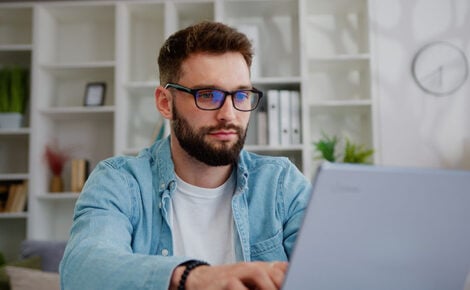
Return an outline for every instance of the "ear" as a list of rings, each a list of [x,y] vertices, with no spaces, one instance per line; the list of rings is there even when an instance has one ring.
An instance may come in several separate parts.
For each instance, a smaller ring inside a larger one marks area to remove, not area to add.
[[[162,86],[158,86],[155,91],[155,97],[156,105],[157,109],[165,119],[167,119],[171,120],[172,116],[172,112],[171,107],[172,97],[169,91],[163,87]]]

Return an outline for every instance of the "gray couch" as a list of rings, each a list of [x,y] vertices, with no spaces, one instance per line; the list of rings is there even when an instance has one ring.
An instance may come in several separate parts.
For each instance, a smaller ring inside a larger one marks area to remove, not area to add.
[[[67,241],[53,241],[31,240],[24,240],[21,245],[20,254],[22,259],[29,258],[35,256],[41,256],[41,270],[48,272],[58,272],[59,264],[63,256],[65,248]]]

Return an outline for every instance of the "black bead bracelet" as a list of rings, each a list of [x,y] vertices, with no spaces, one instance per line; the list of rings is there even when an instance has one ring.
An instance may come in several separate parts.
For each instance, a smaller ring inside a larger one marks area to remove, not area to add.
[[[200,266],[206,266],[210,265],[206,262],[198,260],[191,260],[182,264],[181,265],[186,267],[182,275],[178,286],[178,290],[185,290],[185,284],[190,272],[191,271],[196,268]]]

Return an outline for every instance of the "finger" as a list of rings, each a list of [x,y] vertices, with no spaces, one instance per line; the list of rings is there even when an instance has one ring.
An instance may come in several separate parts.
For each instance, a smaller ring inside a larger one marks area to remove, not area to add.
[[[271,262],[269,266],[270,268],[270,276],[272,280],[279,290],[282,286],[285,278],[286,270],[287,272],[288,263],[286,262]]]
[[[276,285],[271,276],[270,272],[274,271],[278,271],[273,267],[272,269],[269,263],[263,262],[257,262],[245,264],[239,276],[244,284],[251,289],[270,290],[280,289]]]
[[[287,272],[288,267],[289,263],[288,262],[284,262],[278,261],[280,262],[272,262],[271,261],[270,266],[278,269],[284,272],[284,273]]]

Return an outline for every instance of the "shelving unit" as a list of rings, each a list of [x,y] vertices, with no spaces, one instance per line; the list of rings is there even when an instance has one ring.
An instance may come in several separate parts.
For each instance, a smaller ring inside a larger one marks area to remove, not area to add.
[[[322,138],[323,134],[347,138],[353,142],[374,149],[374,135],[373,116],[374,104],[371,87],[371,70],[369,36],[369,4],[367,0],[318,0],[314,1],[304,1],[302,9],[304,13],[301,28],[302,32],[304,63],[303,72],[305,89],[303,94],[308,117],[304,124],[308,126],[304,131],[307,138],[306,143],[312,144]],[[310,162],[308,171],[313,173],[316,166],[315,162]]]
[[[35,125],[32,134],[32,140],[35,145],[31,152],[32,161],[36,166],[36,173],[31,176],[30,214],[36,218],[29,220],[28,236],[40,239],[63,239],[67,237],[71,221],[76,196],[64,193],[48,193],[50,173],[46,165],[42,160],[45,146],[54,141],[62,148],[70,151],[71,158],[84,158],[90,161],[92,168],[101,160],[114,155],[115,85],[115,42],[116,8],[114,3],[90,3],[65,2],[63,3],[47,3],[35,5],[35,19],[34,26],[35,44],[34,49],[37,53],[33,63],[33,90],[35,94],[33,101],[32,119]],[[104,107],[84,107],[85,86],[91,82],[104,82],[107,84]],[[65,167],[62,175],[66,192],[70,188],[70,162]]]
[[[47,143],[56,139],[61,147],[72,148],[72,157],[89,159],[91,169],[101,160],[114,155],[133,155],[153,142],[160,123],[164,122],[168,133],[168,123],[162,120],[155,107],[154,92],[158,84],[157,57],[159,49],[168,36],[179,29],[202,20],[217,20],[249,32],[255,43],[255,55],[252,79],[255,87],[265,92],[269,90],[294,90],[300,92],[301,143],[293,145],[259,145],[256,137],[257,111],[252,114],[246,149],[263,154],[288,156],[309,179],[315,172],[313,144],[323,132],[346,135],[354,141],[374,148],[374,101],[371,78],[371,52],[369,48],[368,0],[221,0],[173,1],[169,0],[141,1],[82,1],[44,2],[25,4],[0,4],[0,64],[13,60],[32,67],[31,129],[25,128],[13,132],[0,130],[0,144],[7,143],[8,150],[24,160],[0,164],[0,179],[17,178],[28,179],[30,184],[29,209],[27,214],[0,216],[0,236],[14,225],[17,242],[25,237],[39,239],[67,239],[74,205],[79,194],[70,192],[70,164],[66,165],[63,175],[66,193],[50,193],[48,187],[50,175],[42,157]],[[90,82],[106,82],[105,106],[95,107],[84,107],[85,86]],[[10,18],[11,8],[18,12],[17,16]],[[6,241],[0,237],[0,251]]]

